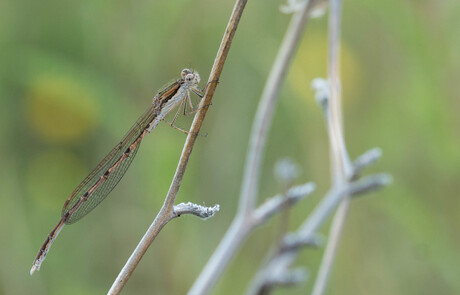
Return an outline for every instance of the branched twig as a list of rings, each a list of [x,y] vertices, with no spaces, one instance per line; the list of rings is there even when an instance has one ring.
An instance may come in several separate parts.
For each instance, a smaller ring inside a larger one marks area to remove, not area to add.
[[[291,233],[286,235],[283,240],[280,251],[284,252],[287,251],[292,251],[297,250],[303,247],[314,247],[316,248],[322,245],[325,239],[321,236],[316,234],[309,236],[300,236],[296,234]]]
[[[372,149],[367,151],[359,157],[353,162],[353,172],[350,180],[354,180],[358,178],[361,171],[365,168],[371,165],[381,157],[382,153],[382,152],[380,148],[374,148]]]
[[[381,155],[380,149],[374,149],[365,153],[352,164],[347,151],[343,133],[343,120],[341,102],[340,63],[340,54],[341,0],[330,0],[329,29],[329,63],[328,67],[329,77],[328,82],[314,81],[313,86],[317,88],[316,99],[322,107],[325,113],[330,142],[331,152],[332,184],[332,191],[344,191],[348,190],[349,196],[366,192],[376,187],[391,183],[391,177],[388,175],[377,175],[372,178],[368,177],[356,182],[349,184],[352,181],[358,179],[360,171],[365,167],[376,161]],[[328,242],[313,290],[312,295],[320,295],[324,293],[340,239],[349,207],[350,198],[345,194],[343,199],[333,219],[329,235]]]
[[[287,70],[298,46],[311,10],[315,3],[314,1],[306,1],[301,4],[300,8],[293,16],[279,51],[264,88],[254,121],[251,133],[249,146],[246,160],[245,169],[239,201],[238,211],[228,230],[215,251],[190,290],[188,294],[208,294],[228,265],[231,260],[250,232],[248,225],[253,222],[252,220],[254,209],[257,203],[257,199],[260,175],[261,161],[263,157],[268,131],[270,127],[280,88],[286,76]]]
[[[247,0],[239,0],[236,3],[225,32],[212,69],[210,75],[204,96],[200,103],[198,112],[194,118],[182,152],[178,166],[163,205],[155,219],[134,251],[114,282],[108,294],[119,294],[134,270],[152,242],[161,230],[174,217],[174,203],[191,153],[209,106],[210,105],[225,62],[236,30]]]
[[[331,189],[327,194],[297,231],[286,236],[281,246],[269,256],[270,257],[258,273],[253,281],[246,294],[250,295],[257,294],[268,294],[274,287],[283,286],[287,284],[280,284],[278,277],[289,277],[292,272],[290,268],[297,258],[297,254],[303,247],[310,246],[316,246],[321,243],[321,239],[317,236],[316,232],[343,199],[348,196],[355,196],[359,194],[380,188],[391,183],[391,176],[384,174],[376,174],[364,178],[360,180],[341,187],[341,189]]]
[[[280,211],[280,208],[284,208],[288,206],[292,206],[300,200],[313,192],[316,186],[312,183],[306,183],[305,185],[293,187],[287,191],[286,195],[278,195],[269,199],[252,212],[252,217],[253,225],[256,226],[262,224],[266,221],[272,216],[276,213]]]
[[[375,149],[368,151],[361,156],[352,164],[348,155],[343,135],[343,124],[341,108],[341,94],[339,73],[340,15],[341,5],[339,0],[331,0],[331,6],[329,40],[329,80],[316,79],[311,83],[316,92],[315,97],[317,102],[322,108],[325,115],[330,143],[332,188],[296,233],[287,235],[282,243],[270,255],[248,289],[247,294],[269,294],[274,287],[290,285],[299,280],[289,280],[292,276],[291,266],[295,261],[301,248],[305,246],[317,245],[319,241],[316,232],[340,202],[339,207],[333,221],[328,244],[313,291],[313,295],[319,295],[323,293],[325,288],[347,212],[349,203],[349,197],[368,192],[391,183],[391,176],[384,174],[377,174],[357,180],[362,169],[375,162],[381,155],[380,149]]]

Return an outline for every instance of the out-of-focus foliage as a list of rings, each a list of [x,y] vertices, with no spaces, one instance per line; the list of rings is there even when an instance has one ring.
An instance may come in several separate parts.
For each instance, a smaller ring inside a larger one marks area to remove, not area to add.
[[[35,255],[45,237],[59,219],[61,206],[74,188],[118,141],[148,106],[158,89],[178,76],[183,67],[192,67],[201,73],[204,87],[234,1],[173,0],[167,1],[18,1],[0,1],[0,189],[0,294],[100,294],[106,292],[122,266],[160,207],[175,169],[185,137],[182,133],[163,125],[146,137],[132,167],[107,200],[79,223],[64,228],[40,271],[31,278],[28,273]],[[342,57],[345,126],[348,148],[353,158],[373,146],[382,147],[385,157],[370,171],[386,171],[393,174],[395,181],[391,188],[353,202],[327,294],[454,294],[460,292],[460,235],[458,230],[460,205],[460,115],[459,82],[460,78],[460,1],[359,1],[344,2]],[[184,294],[195,279],[221,238],[235,212],[251,122],[266,78],[290,18],[278,12],[280,1],[249,1],[232,46],[222,77],[202,131],[208,137],[199,137],[177,200],[209,205],[220,203],[222,212],[206,222],[186,216],[169,223],[151,247],[125,289],[125,294]],[[323,18],[310,23],[284,86],[267,148],[260,194],[260,201],[284,189],[274,181],[273,166],[279,158],[288,156],[298,162],[303,172],[297,183],[313,181],[318,184],[317,192],[292,210],[290,225],[293,230],[303,221],[329,187],[328,146],[324,121],[309,86],[312,78],[326,75],[327,55],[327,21]],[[277,219],[249,239],[217,287],[215,294],[241,294],[277,235]],[[311,268],[314,279],[323,250],[306,250],[298,262]],[[313,286],[310,282],[298,288],[280,291],[276,294],[305,294]],[[190,125],[191,118],[180,118],[176,124],[182,127]]]

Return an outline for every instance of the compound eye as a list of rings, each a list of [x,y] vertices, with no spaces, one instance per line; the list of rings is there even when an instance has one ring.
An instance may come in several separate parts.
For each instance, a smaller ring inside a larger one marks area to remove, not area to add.
[[[188,75],[192,73],[192,71],[188,69],[183,69],[181,73],[181,77],[184,78]]]
[[[190,73],[191,74],[187,74],[185,78],[186,81],[188,82],[192,82],[194,79],[194,75]]]

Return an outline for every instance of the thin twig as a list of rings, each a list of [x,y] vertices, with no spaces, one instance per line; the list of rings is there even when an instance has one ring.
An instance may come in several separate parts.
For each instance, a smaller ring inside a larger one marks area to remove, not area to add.
[[[280,90],[286,76],[287,71],[297,49],[309,18],[309,14],[315,1],[304,1],[302,9],[295,13],[292,18],[264,88],[254,121],[252,128],[249,147],[246,159],[245,169],[240,196],[239,209],[239,214],[247,214],[255,207],[259,184],[260,176],[260,169],[266,143],[267,135],[271,125],[274,110],[276,106]]]
[[[108,294],[119,294],[134,270],[152,242],[161,230],[174,216],[174,205],[189,158],[198,135],[209,106],[210,105],[221,74],[236,30],[247,0],[239,0],[236,3],[225,32],[210,74],[205,94],[199,105],[199,110],[194,119],[189,132],[173,179],[163,205],[155,219],[132,254],[114,282]]]
[[[353,172],[350,180],[354,180],[358,178],[360,174],[363,169],[369,166],[379,159],[382,155],[382,150],[379,148],[374,148],[367,151],[359,157],[353,162]]]
[[[329,28],[329,58],[328,67],[330,92],[327,124],[330,131],[330,142],[332,154],[331,158],[333,179],[332,178],[333,186],[337,187],[344,186],[353,176],[353,168],[346,149],[345,141],[343,135],[343,123],[340,74],[340,47],[341,25],[341,0],[330,0]],[[350,199],[346,196],[342,201],[333,219],[329,235],[328,241],[313,289],[312,295],[320,295],[324,293],[334,260],[336,252],[349,208]]]
[[[291,206],[297,202],[302,198],[312,193],[315,189],[315,185],[312,183],[307,183],[303,185],[290,188],[285,194],[276,196],[267,200],[261,205],[256,209],[254,210],[251,218],[254,225],[259,225],[265,222],[272,216],[279,211],[279,209],[287,206]]]
[[[321,242],[316,233],[321,226],[334,211],[337,205],[346,197],[356,196],[365,192],[378,189],[390,184],[392,180],[388,174],[375,174],[341,187],[340,189],[331,189],[295,233],[290,234],[286,236],[281,247],[272,253],[267,261],[257,274],[246,293],[247,295],[262,294],[268,294],[275,287],[285,285],[278,278],[280,277],[289,278],[292,273],[290,268],[295,261],[302,246],[316,246]]]
[[[337,250],[349,208],[350,202],[350,198],[346,196],[341,202],[333,218],[331,227],[329,233],[329,237],[328,241],[321,263],[315,283],[313,289],[312,295],[319,295],[323,294],[327,285],[327,282],[330,274]]]
[[[311,10],[315,0],[304,2],[300,10],[294,14],[292,18],[264,88],[254,121],[251,133],[241,191],[239,201],[239,205],[237,213],[229,228],[215,251],[190,290],[187,294],[208,294],[227,267],[229,263],[250,232],[247,225],[252,222],[251,217],[257,203],[257,199],[260,176],[260,170],[268,132],[270,128],[273,116],[274,109],[276,105],[281,86],[286,76],[287,70],[289,66],[303,34]]]
[[[307,237],[315,233],[316,231],[334,209],[338,203],[345,195],[351,195],[349,196],[360,194],[364,192],[377,189],[391,184],[392,180],[390,175],[384,173],[365,177],[360,180],[351,183],[345,186],[342,186],[340,190],[332,189],[326,195],[323,200],[310,215],[300,228],[298,232],[301,236]]]
[[[351,174],[352,165],[347,152],[343,134],[343,128],[342,101],[340,75],[340,40],[341,0],[330,0],[329,28],[329,33],[328,78],[330,90],[329,103],[328,114],[326,118],[328,127],[331,128],[330,141],[331,149],[334,154],[331,160],[333,172],[333,186],[346,181],[347,176]]]

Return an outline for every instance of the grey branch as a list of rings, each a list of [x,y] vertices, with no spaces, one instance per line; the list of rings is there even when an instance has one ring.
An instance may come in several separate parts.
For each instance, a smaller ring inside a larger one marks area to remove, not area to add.
[[[382,150],[377,147],[370,150],[369,150],[356,159],[353,163],[353,172],[352,179],[354,179],[358,177],[360,172],[365,168],[371,165],[377,161],[382,155]]]
[[[296,268],[273,276],[271,282],[272,282],[272,286],[288,286],[295,285],[306,280],[307,280],[308,274],[308,273],[305,268]]]
[[[248,289],[247,294],[268,294],[270,290],[277,286],[284,286],[284,284],[279,284],[277,277],[284,277],[289,276],[291,272],[290,268],[295,261],[300,250],[306,247],[316,246],[322,243],[322,239],[316,234],[320,227],[334,211],[338,204],[347,196],[354,196],[380,188],[391,183],[391,177],[387,174],[375,174],[344,186],[340,189],[334,189],[328,192],[321,202],[317,206],[307,219],[299,228],[296,232],[286,235],[281,246],[269,256],[270,257],[258,273]]]
[[[286,5],[282,5],[279,10],[283,13],[289,14],[292,13],[297,12],[302,9],[304,4],[305,4],[306,0],[287,0]],[[328,0],[317,0],[315,4],[311,10],[310,15],[311,18],[317,18],[322,17],[325,13],[327,9]]]
[[[317,234],[315,234],[308,236],[302,235],[304,236],[299,236],[298,234],[292,233],[291,234],[287,234],[284,238],[283,243],[281,249],[282,252],[291,251],[297,250],[304,247],[317,247],[321,246],[324,242],[324,237],[321,236]]]
[[[263,223],[276,213],[280,211],[286,207],[291,206],[298,202],[298,201],[312,193],[315,189],[315,184],[311,183],[306,183],[306,184],[289,189],[286,195],[278,195],[269,199],[252,212],[252,219],[255,225],[259,225]]]
[[[391,176],[387,174],[376,174],[364,178],[358,181],[345,185],[338,189],[334,188],[329,191],[321,202],[310,215],[301,227],[300,232],[304,237],[308,237],[315,232],[336,207],[339,201],[340,201],[346,196],[355,196],[367,192],[378,189],[384,186],[391,184]]]
[[[288,287],[296,285],[307,280],[309,276],[309,272],[304,268],[300,267],[292,270],[286,268],[286,263],[283,261],[286,260],[287,256],[278,256],[272,260],[261,272],[257,274],[256,278],[250,288],[246,291],[245,295],[267,295],[271,293],[275,288],[280,287]]]
[[[213,216],[220,210],[220,206],[216,205],[212,207],[207,207],[196,204],[189,202],[187,203],[181,203],[177,205],[174,206],[173,213],[175,217],[179,217],[184,214],[191,214],[205,220]]]
[[[346,193],[352,196],[359,196],[381,188],[390,185],[392,182],[392,175],[385,173],[376,174],[365,177],[355,182],[350,184]]]
[[[276,287],[287,287],[291,286],[296,285],[307,280],[310,273],[304,268],[300,267],[295,269],[289,270],[273,267],[273,268],[270,267],[267,269],[272,271],[266,273],[267,278],[268,278],[267,282],[264,286],[259,292],[258,294],[264,294],[269,292]]]
[[[330,0],[329,27],[328,78],[330,89],[330,94],[326,118],[330,142],[331,154],[331,163],[333,188],[339,191],[347,187],[347,183],[357,176],[349,158],[343,134],[343,121],[341,96],[340,65],[340,47],[341,25],[341,15],[342,5],[341,0]],[[349,207],[349,198],[345,197],[341,203],[333,219],[331,227],[328,241],[314,286],[312,294],[316,295],[320,295],[324,293],[335,256],[336,250],[341,237]]]

